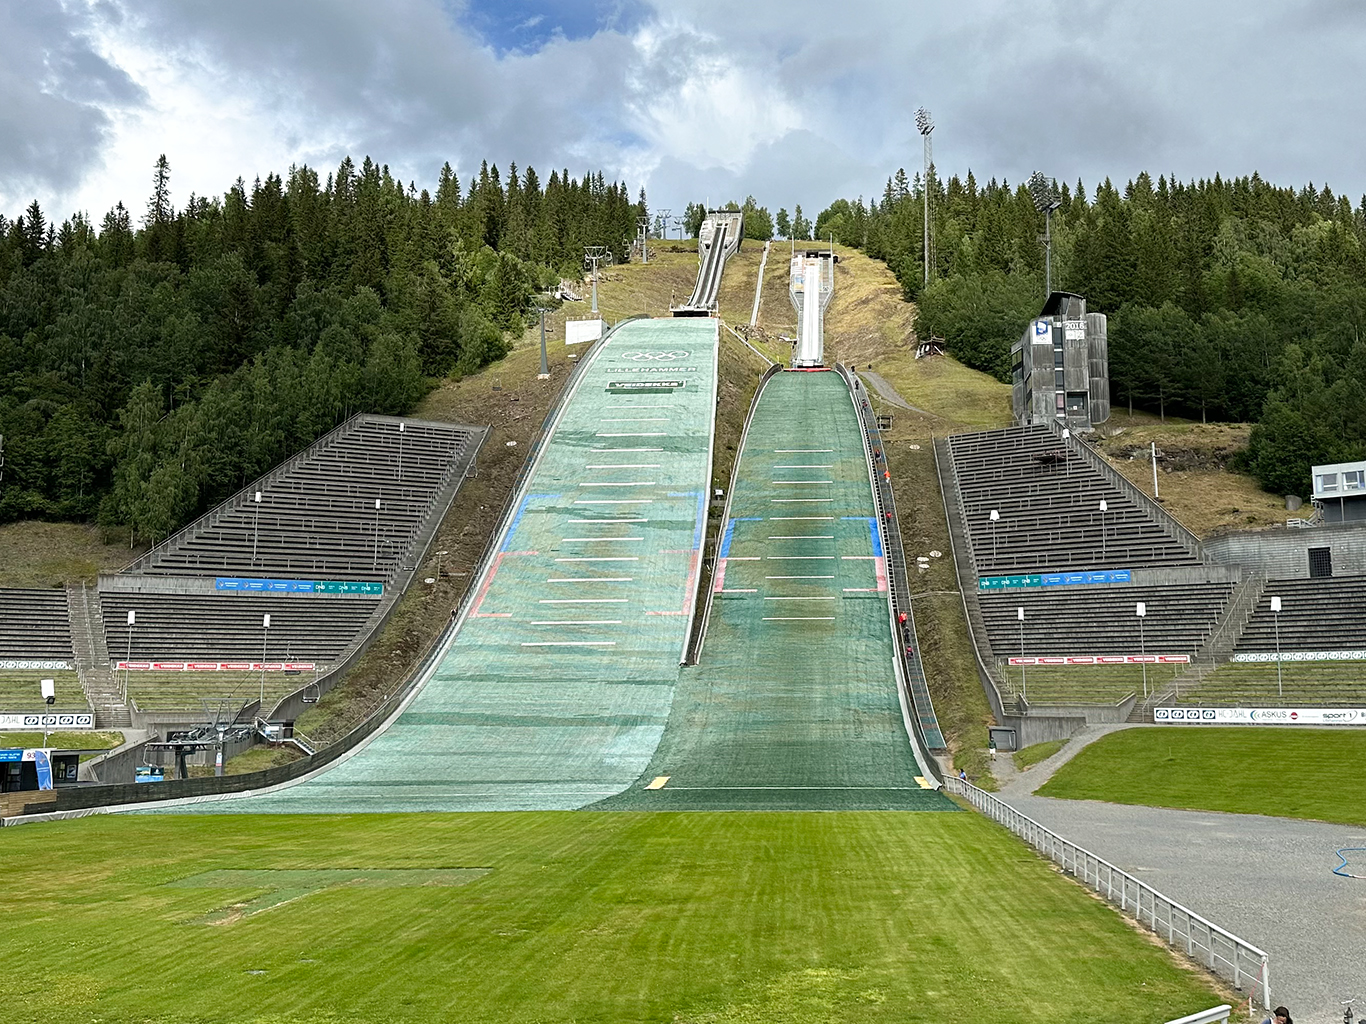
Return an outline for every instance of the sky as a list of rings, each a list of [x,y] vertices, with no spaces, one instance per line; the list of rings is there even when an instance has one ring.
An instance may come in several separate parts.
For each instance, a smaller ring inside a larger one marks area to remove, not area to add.
[[[445,160],[466,180],[481,162],[583,174],[593,170],[647,192],[653,210],[753,196],[773,211],[801,204],[810,217],[837,198],[877,197],[898,166],[913,172],[923,160],[914,111],[931,110],[938,171],[1020,182],[1036,169],[1066,182],[1127,181],[1142,170],[1184,179],[1259,173],[1279,185],[1325,184],[1358,200],[1366,189],[1366,4],[1359,0],[1153,0],[1138,5],[1089,0],[923,2],[915,0],[156,0],[0,0],[0,213],[13,218],[35,198],[57,220],[81,210],[97,222],[120,199],[138,216],[144,213],[158,154],[169,157],[173,202],[225,192],[232,183],[308,163],[325,175],[347,155],[372,157],[404,180],[431,189]]]

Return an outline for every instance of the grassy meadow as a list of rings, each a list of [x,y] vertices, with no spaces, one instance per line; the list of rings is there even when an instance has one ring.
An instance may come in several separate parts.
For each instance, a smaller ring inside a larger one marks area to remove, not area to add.
[[[1216,1004],[1223,996],[1204,974],[1179,962],[1000,828],[974,813],[558,813],[289,817],[285,816],[104,816],[6,829],[1,953],[12,965],[3,1000],[8,1022],[272,1022],[697,1022],[914,1021],[971,1024],[1003,1015],[1014,1022],[1164,1021]]]
[[[1366,775],[1359,769],[1366,755],[1366,733],[1355,729],[1337,729],[1174,726],[1125,730],[1107,735],[1082,750],[1037,791],[1041,796],[1300,818],[1366,826]]]

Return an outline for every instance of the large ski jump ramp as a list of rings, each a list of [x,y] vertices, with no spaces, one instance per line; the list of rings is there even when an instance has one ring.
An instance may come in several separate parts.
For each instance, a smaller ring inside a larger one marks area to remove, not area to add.
[[[716,385],[717,320],[684,318],[631,321],[615,331],[594,351],[547,439],[460,627],[415,696],[386,729],[349,758],[303,783],[249,798],[195,804],[199,810],[258,812],[452,811],[579,808],[627,788],[646,767],[665,727],[693,610],[707,509]]]
[[[697,666],[682,670],[667,731],[641,783],[599,806],[616,809],[954,809],[949,800],[921,783],[931,772],[915,749],[898,691],[885,564],[859,419],[845,382],[836,372],[789,370],[768,380],[748,422],[718,553],[704,647]]]

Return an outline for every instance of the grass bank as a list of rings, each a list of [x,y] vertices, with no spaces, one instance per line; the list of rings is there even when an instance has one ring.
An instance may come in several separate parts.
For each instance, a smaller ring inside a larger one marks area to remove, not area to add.
[[[1290,817],[1366,826],[1366,775],[1358,769],[1366,755],[1366,735],[1360,731],[1304,728],[1174,727],[1123,730],[1104,737],[1082,750],[1037,791],[1039,796]]]

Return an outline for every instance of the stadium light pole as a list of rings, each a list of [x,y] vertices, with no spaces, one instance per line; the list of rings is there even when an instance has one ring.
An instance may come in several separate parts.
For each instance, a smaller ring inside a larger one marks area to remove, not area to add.
[[[923,198],[923,286],[928,288],[930,259],[929,244],[929,188],[930,168],[932,161],[932,142],[931,137],[934,127],[930,112],[922,106],[916,113],[916,121],[917,129],[922,136],[924,156]]]
[[[1144,635],[1144,620],[1146,616],[1146,603],[1141,601],[1136,603],[1136,615],[1138,619],[1140,636],[1140,658],[1143,680],[1143,689],[1145,700],[1148,695],[1148,686],[1146,674],[1146,653]]]
[[[1071,433],[1069,428],[1064,427],[1061,434],[1064,448],[1064,455],[1066,470],[1066,474],[1070,479],[1070,441]]]
[[[131,659],[132,641],[133,630],[136,620],[136,614],[135,610],[131,609],[127,613],[127,619],[126,617],[128,635],[127,656],[125,663],[124,690],[124,700],[126,704]]]
[[[1281,597],[1273,595],[1270,600],[1270,605],[1274,617],[1277,660],[1278,698],[1283,697],[1282,674],[1282,662],[1279,641],[1279,614],[1281,610]]]
[[[374,502],[374,506],[376,514],[374,537],[374,554],[372,562],[372,570],[377,570],[378,562],[379,534],[380,521],[381,499],[377,497]]]
[[[540,340],[540,367],[538,379],[548,379],[550,375],[548,365],[545,318],[547,309],[543,307],[537,307],[539,318]],[[596,288],[595,291],[595,303],[594,307],[596,310]]]
[[[993,571],[996,571],[997,553],[997,529],[996,525],[1000,517],[998,510],[992,509],[989,514],[989,518],[991,523],[993,544]]]
[[[1021,659],[1021,673],[1022,677],[1021,686],[1021,697],[1027,697],[1027,687],[1026,674],[1024,660],[1025,656],[1024,637],[1024,627],[1025,611],[1023,606],[1017,606],[1017,617],[1019,624]]]
[[[260,717],[263,710],[264,700],[265,661],[266,662],[268,630],[270,626],[270,613],[264,613],[262,626],[263,634],[262,656],[260,672],[260,693],[258,703],[258,717]]]
[[[1046,297],[1051,294],[1051,213],[1062,205],[1054,180],[1048,178],[1037,170],[1029,178],[1027,188],[1037,209],[1045,218],[1045,232],[1043,240],[1045,249],[1045,275]]]
[[[401,485],[403,470],[403,458],[404,436],[406,432],[406,426],[404,422],[400,421],[398,425],[399,441],[398,461],[397,465],[398,475],[398,479]]]
[[[442,558],[449,553],[443,549],[436,552],[437,557],[436,576],[437,580],[439,581],[441,574],[441,568]]]
[[[254,504],[255,512],[254,517],[253,548],[252,565],[256,565],[259,534],[259,511],[262,498],[262,492],[258,489],[254,494]]]
[[[1105,515],[1108,510],[1108,504],[1105,499],[1101,499],[1099,503],[1099,510],[1101,517],[1102,551],[1102,562],[1106,561],[1107,557],[1106,550],[1106,540]]]

